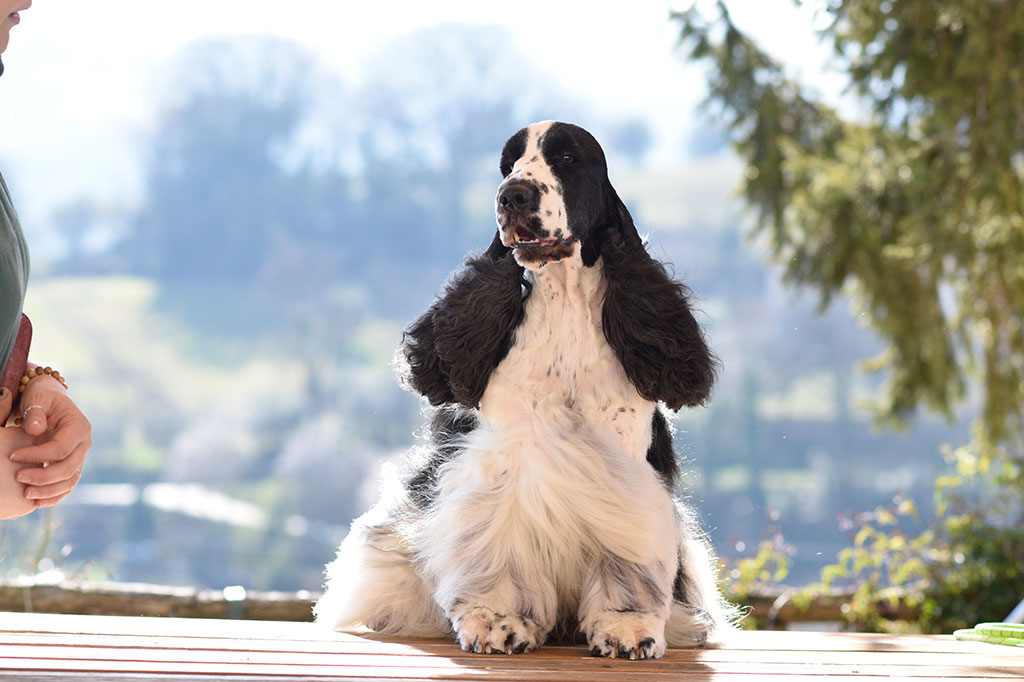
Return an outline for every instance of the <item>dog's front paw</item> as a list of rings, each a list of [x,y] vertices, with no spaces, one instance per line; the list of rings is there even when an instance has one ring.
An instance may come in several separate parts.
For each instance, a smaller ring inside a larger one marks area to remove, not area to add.
[[[664,619],[652,613],[634,612],[604,611],[580,626],[587,635],[593,656],[619,658],[640,659],[661,658],[665,651]]]
[[[540,626],[531,619],[518,614],[508,615],[499,614],[487,607],[473,607],[461,611],[451,619],[461,648],[467,652],[489,654],[519,654],[537,649],[542,643],[545,634]]]

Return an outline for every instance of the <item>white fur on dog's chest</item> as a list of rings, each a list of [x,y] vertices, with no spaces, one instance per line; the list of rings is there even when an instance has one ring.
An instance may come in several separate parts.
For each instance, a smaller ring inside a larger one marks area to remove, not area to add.
[[[600,263],[584,269],[577,254],[536,271],[523,319],[509,353],[492,374],[478,412],[480,426],[466,437],[461,455],[445,468],[439,482],[440,491],[432,515],[437,527],[448,528],[467,515],[488,520],[479,527],[489,529],[474,541],[486,546],[480,556],[504,556],[541,581],[553,585],[559,597],[553,605],[562,615],[574,613],[581,598],[581,578],[599,556],[612,556],[641,565],[671,565],[675,548],[658,540],[672,534],[672,501],[659,476],[646,461],[655,404],[640,397],[603,334],[601,323],[604,282]],[[445,571],[437,571],[441,592],[447,591]],[[459,551],[468,551],[465,539]],[[432,547],[441,541],[431,538]]]
[[[577,437],[581,431],[587,431],[594,437],[613,442],[632,459],[645,460],[651,434],[651,423],[655,405],[638,394],[604,335],[601,324],[601,313],[605,286],[600,261],[591,267],[583,267],[578,252],[562,262],[549,264],[533,273],[533,290],[526,304],[524,321],[517,330],[513,346],[494,372],[481,402],[480,415],[483,422],[497,429],[531,429],[546,438]]]

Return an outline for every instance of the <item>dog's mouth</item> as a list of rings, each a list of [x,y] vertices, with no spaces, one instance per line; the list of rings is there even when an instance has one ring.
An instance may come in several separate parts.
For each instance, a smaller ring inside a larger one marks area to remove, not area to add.
[[[524,226],[518,226],[511,231],[511,238],[508,244],[514,251],[517,261],[524,265],[529,264],[540,266],[547,262],[558,261],[570,256],[573,251],[573,245],[576,239],[571,236],[564,238],[539,237]]]
[[[571,236],[564,238],[539,237],[528,228],[521,225],[514,228],[511,232],[511,237],[508,246],[518,250],[542,250],[563,249],[570,246],[576,239]]]
[[[540,238],[524,226],[518,226],[513,230],[511,247],[518,248],[535,247],[548,248],[558,244],[559,240],[547,238]]]

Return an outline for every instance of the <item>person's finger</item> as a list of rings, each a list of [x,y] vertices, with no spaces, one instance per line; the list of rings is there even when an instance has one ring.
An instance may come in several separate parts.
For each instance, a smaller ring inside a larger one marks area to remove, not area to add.
[[[67,496],[77,484],[81,477],[81,473],[76,471],[74,475],[70,478],[59,482],[44,486],[30,486],[25,488],[25,498],[30,500],[37,501],[37,506],[49,506],[49,504],[55,503],[52,498]]]
[[[62,494],[51,498],[33,500],[36,508],[44,508],[56,505],[70,495],[71,491],[70,490]]]
[[[44,442],[15,449],[10,454],[11,461],[18,463],[39,464],[59,461],[66,458],[75,449],[84,445],[88,448],[91,444],[91,430],[87,421],[83,418],[69,417],[57,423],[57,428],[52,437]]]
[[[88,448],[79,446],[66,458],[51,464],[45,467],[37,466],[24,467],[16,474],[15,478],[18,482],[31,487],[42,487],[68,480],[80,473]]]

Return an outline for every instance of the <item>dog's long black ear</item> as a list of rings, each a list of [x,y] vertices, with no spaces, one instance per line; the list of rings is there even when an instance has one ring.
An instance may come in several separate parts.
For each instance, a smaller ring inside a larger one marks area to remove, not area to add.
[[[660,400],[673,410],[704,403],[709,396],[716,377],[718,361],[708,347],[702,330],[691,311],[689,288],[670,277],[664,266],[649,255],[624,204],[616,197],[619,225],[609,226],[600,244],[607,285],[602,315],[605,336],[622,364],[628,377],[642,396],[650,400]]]
[[[507,353],[512,344],[514,331],[522,320],[525,300],[523,268],[515,262],[510,250],[496,237],[485,253],[469,257],[462,268],[453,273],[442,294],[425,313],[405,331],[400,352],[405,361],[401,370],[403,385],[425,396],[431,404],[458,403],[471,408],[477,407],[486,387],[490,374]]]

